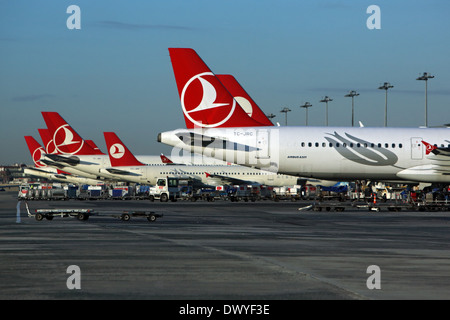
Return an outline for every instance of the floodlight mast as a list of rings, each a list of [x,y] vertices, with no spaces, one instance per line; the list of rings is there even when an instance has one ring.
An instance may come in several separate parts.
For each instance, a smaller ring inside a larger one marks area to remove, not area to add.
[[[425,127],[428,127],[428,119],[427,94],[427,85],[428,79],[431,79],[435,77],[430,74],[431,73],[425,72],[424,72],[422,76],[420,76],[415,80],[421,80],[425,81]]]
[[[347,97],[351,97],[352,99],[352,128],[354,125],[354,98],[355,96],[359,96],[359,92],[358,94],[357,92],[353,90],[351,91],[346,95],[344,96]]]
[[[288,112],[292,111],[288,108],[287,107],[283,108],[280,112],[285,113],[285,124],[287,127],[287,112]]]
[[[306,112],[306,118],[305,123],[307,127],[308,125],[308,108],[313,106],[312,105],[312,104],[308,102],[304,103],[306,104],[300,106],[300,107],[305,108]]]
[[[395,87],[388,82],[384,82],[383,86],[378,87],[378,89],[384,89],[385,91],[385,115],[384,126],[387,127],[387,93],[388,89]]]
[[[328,126],[328,102],[333,101],[333,99],[332,99],[327,96],[325,96],[324,99],[320,100],[320,102],[325,102],[326,104],[326,126]]]

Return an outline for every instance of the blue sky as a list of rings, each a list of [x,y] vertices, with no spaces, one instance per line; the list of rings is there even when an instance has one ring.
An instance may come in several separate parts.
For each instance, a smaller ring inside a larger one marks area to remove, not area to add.
[[[319,102],[326,94],[334,99],[329,104],[329,125],[351,126],[351,99],[343,96],[352,89],[361,94],[355,98],[355,120],[363,122],[365,126],[384,126],[384,91],[378,89],[386,80],[395,86],[388,93],[388,121],[390,126],[420,126],[424,124],[425,82],[414,80],[425,71],[436,76],[428,82],[428,125],[435,126],[450,122],[450,42],[448,38],[450,23],[448,16],[450,2],[446,0],[413,1],[315,0],[296,1],[240,0],[92,1],[49,1],[0,0],[0,105],[1,115],[0,164],[32,163],[24,138],[30,134],[40,141],[37,129],[46,127],[40,111],[57,111],[86,139],[92,139],[106,153],[103,131],[114,131],[135,154],[170,154],[170,148],[156,142],[157,132],[185,127],[168,51],[168,47],[189,47],[194,49],[215,73],[232,73],[265,112],[278,115],[274,120],[284,124],[284,115],[279,110],[289,106],[288,125],[305,125],[305,111],[298,107],[308,101],[313,105],[309,110],[308,125],[325,125],[325,104]],[[65,12],[70,5],[78,5],[81,10],[81,30],[69,30],[65,24],[70,15]],[[371,16],[365,12],[370,5],[379,5],[381,12],[381,30],[369,30],[365,21]]]

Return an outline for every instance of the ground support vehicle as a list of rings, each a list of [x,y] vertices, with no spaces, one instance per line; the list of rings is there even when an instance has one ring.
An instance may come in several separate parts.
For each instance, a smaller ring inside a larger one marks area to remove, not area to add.
[[[290,186],[274,187],[273,190],[275,195],[274,198],[275,201],[286,200],[297,201],[304,197],[301,194],[301,189],[302,189],[300,185],[296,185],[298,186]],[[315,191],[315,186],[314,189]]]
[[[319,186],[318,189],[319,189],[316,195],[315,196],[322,201],[326,200],[333,201],[344,201],[348,199],[349,199],[348,194],[348,186],[344,185],[340,185],[342,186]]]
[[[250,201],[254,202],[256,201],[258,196],[257,195],[253,190],[252,186],[244,185],[236,185],[234,186],[229,188],[228,191],[228,198],[233,202],[237,202],[241,200],[245,201],[246,202]]]
[[[144,217],[150,222],[154,222],[158,218],[160,218],[164,216],[162,214],[158,214],[152,211],[123,211],[122,213],[115,215],[112,216],[117,217],[122,221],[128,221],[133,217]]]
[[[332,201],[320,201],[314,202],[309,205],[299,208],[299,210],[328,211],[343,211],[347,209],[360,209],[372,211],[393,211],[397,212],[406,210],[411,211],[450,211],[450,201],[446,200],[428,199],[419,200],[409,197],[405,200],[378,201],[375,194],[369,201],[338,201],[340,202]]]
[[[108,194],[110,199],[117,200],[121,200],[134,199],[135,197],[135,189],[131,186],[117,186],[112,189],[109,190]]]
[[[155,187],[150,187],[149,192],[149,197],[150,201],[159,200],[162,202],[167,202],[168,200],[175,201],[181,197],[181,190],[179,184],[179,178],[164,177],[166,178],[158,178]]]
[[[34,217],[38,222],[44,219],[51,220],[55,217],[76,217],[78,220],[83,221],[88,220],[90,216],[99,214],[93,209],[65,209],[67,208],[61,209],[36,209],[34,214],[30,212],[29,208],[26,202],[26,206],[27,212],[29,217]]]

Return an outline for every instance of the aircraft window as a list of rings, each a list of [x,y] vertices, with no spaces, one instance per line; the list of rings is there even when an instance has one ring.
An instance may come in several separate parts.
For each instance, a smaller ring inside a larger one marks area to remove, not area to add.
[[[400,142],[399,147],[400,148],[402,148],[402,144]]]
[[[343,147],[346,147],[348,145],[345,143],[343,143]]]
[[[310,141],[308,144],[308,147],[312,147],[312,143]]]
[[[301,147],[304,147],[305,145],[305,143],[303,141],[301,144]]]
[[[441,144],[442,149],[444,146],[444,144]]]
[[[371,143],[371,147],[374,148],[375,144],[373,143]]]
[[[381,148],[381,143],[378,143],[378,148]]]
[[[319,143],[317,141],[315,144],[315,147],[318,147],[319,145]]]
[[[395,143],[392,143],[392,148],[395,148]]]
[[[329,147],[333,147],[333,144],[331,143],[329,143]]]
[[[389,147],[388,143],[385,143],[385,148],[388,148]]]
[[[361,143],[357,143],[357,146],[359,149],[361,145],[359,144]]]
[[[350,147],[353,148],[353,143],[350,143]]]
[[[338,143],[336,143],[336,147],[340,147],[340,144]]]
[[[326,143],[324,141],[322,144],[322,147],[326,147]]]

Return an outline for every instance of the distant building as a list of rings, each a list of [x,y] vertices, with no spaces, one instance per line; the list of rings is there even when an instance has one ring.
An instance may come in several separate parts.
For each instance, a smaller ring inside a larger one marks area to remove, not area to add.
[[[23,168],[27,166],[23,164],[15,164],[17,165],[9,166],[0,166],[0,183],[5,184],[17,182],[19,183],[25,179],[29,178],[24,176]]]

